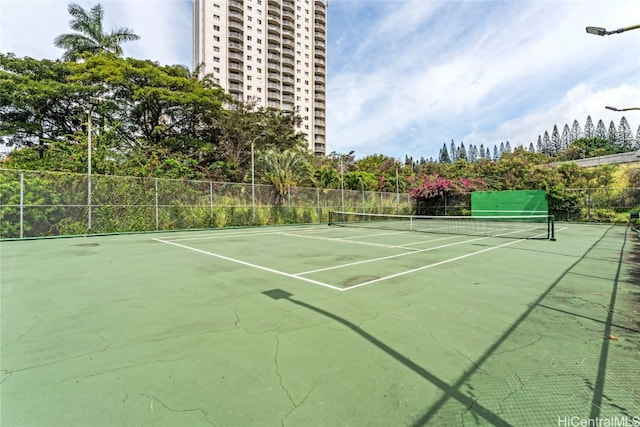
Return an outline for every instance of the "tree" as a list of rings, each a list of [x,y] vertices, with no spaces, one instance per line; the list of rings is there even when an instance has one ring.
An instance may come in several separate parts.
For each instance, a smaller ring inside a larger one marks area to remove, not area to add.
[[[558,153],[562,148],[561,138],[557,125],[554,125],[551,138],[551,155],[557,155]]]
[[[547,131],[545,131],[543,136],[542,143],[542,151],[540,151],[548,156],[554,155],[553,154],[553,149],[549,135]]]
[[[579,124],[577,120],[574,120],[573,124],[572,124],[569,142],[570,143],[579,138],[582,137],[582,131]]]
[[[274,149],[270,149],[259,155],[259,166],[262,172],[263,180],[273,186],[276,197],[276,204],[281,205],[286,199],[287,193],[290,187],[295,187],[298,183],[309,179],[311,171],[309,165],[301,153],[291,150],[287,150],[280,152]]]
[[[603,121],[599,119],[597,126],[596,125],[595,137],[600,138],[606,139],[608,136],[606,128]]]
[[[439,153],[439,162],[442,163],[451,163],[451,161],[447,148],[446,143],[445,143]]]
[[[456,159],[458,160],[460,159],[467,160],[467,151],[465,147],[463,142],[461,142],[459,148],[458,147],[457,152]]]
[[[64,49],[63,58],[66,61],[75,61],[81,58],[86,52],[95,55],[102,53],[110,53],[118,56],[122,56],[122,50],[121,43],[125,42],[138,40],[140,37],[131,30],[123,27],[115,29],[108,33],[103,32],[103,18],[104,14],[103,7],[99,4],[91,8],[89,13],[77,4],[73,3],[68,5],[68,12],[73,18],[70,22],[70,28],[77,33],[72,33],[62,34],[55,38],[54,43],[56,47]]]
[[[620,121],[618,132],[618,140],[620,141],[620,145],[625,152],[632,150],[633,144],[633,134],[629,125],[627,121],[626,117],[623,116]]]
[[[569,145],[572,140],[571,137],[571,131],[568,125],[566,124],[565,123],[561,137],[561,147],[559,151],[565,150]]]
[[[585,125],[584,131],[584,135],[582,135],[586,138],[590,138],[595,137],[595,128],[592,121],[591,116],[588,116]],[[576,139],[580,138],[582,136],[578,136]]]
[[[619,145],[619,142],[618,133],[616,129],[615,125],[613,121],[611,121],[608,130],[607,138],[611,143],[615,145]]]

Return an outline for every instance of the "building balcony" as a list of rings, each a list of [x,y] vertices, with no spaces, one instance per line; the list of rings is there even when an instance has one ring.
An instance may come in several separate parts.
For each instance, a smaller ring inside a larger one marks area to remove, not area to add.
[[[278,87],[281,80],[281,77],[279,72],[277,72],[269,70],[267,78],[270,81],[278,82]]]
[[[273,4],[269,4],[268,9],[267,9],[269,14],[273,13],[275,15],[280,16],[281,11],[281,7],[278,5]]]
[[[294,49],[287,47],[281,50],[282,55],[284,56],[291,57],[295,57],[295,53]]]
[[[238,22],[233,20],[229,20],[228,24],[229,28],[229,32],[230,32],[234,31],[242,33],[244,29],[242,22]]]
[[[268,44],[268,50],[271,52],[280,52],[281,48],[280,44],[270,40]]]
[[[283,38],[282,43],[283,50],[285,48],[293,50],[294,48],[295,41],[291,38]]]
[[[231,85],[232,80],[234,82],[241,82],[243,81],[243,77],[242,73],[234,72],[230,72],[228,78],[228,79]]]
[[[228,36],[230,41],[242,42],[243,40],[243,36],[242,32],[234,31],[229,31]]]
[[[241,22],[243,21],[244,17],[243,13],[240,11],[232,11],[230,10],[228,14],[229,19],[237,20]]]
[[[243,10],[243,1],[241,0],[230,0],[228,6],[230,11],[232,10],[242,12]]]
[[[295,68],[292,66],[288,64],[285,64],[282,68],[283,79],[286,76],[284,75],[293,76],[295,75]]]
[[[295,31],[295,23],[293,20],[289,19],[283,19],[282,22],[282,26],[283,30],[291,30],[292,32]]]
[[[278,38],[279,40],[281,33],[281,29],[279,25],[270,23],[267,28],[269,36],[273,36]]]
[[[294,93],[294,89],[293,85],[282,85],[282,93],[284,94],[286,94],[284,93],[293,95]]]
[[[282,12],[282,16],[288,18],[292,19],[290,20],[295,20],[295,15],[292,11],[284,10]]]
[[[295,4],[293,0],[283,0],[282,6],[283,10],[288,10],[292,12],[296,11],[295,10]]]
[[[269,61],[267,65],[269,72],[273,72],[274,71],[280,72],[281,68],[279,63]]]
[[[243,52],[243,44],[240,42],[234,41],[230,41],[228,44],[229,51],[232,52],[232,51]]]

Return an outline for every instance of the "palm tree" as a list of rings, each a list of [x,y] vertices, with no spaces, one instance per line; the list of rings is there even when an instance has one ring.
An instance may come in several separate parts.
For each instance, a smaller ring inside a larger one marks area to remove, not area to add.
[[[64,61],[74,61],[81,57],[82,54],[87,53],[97,54],[107,52],[120,56],[122,53],[121,43],[128,41],[134,41],[139,39],[140,37],[127,28],[118,28],[106,34],[103,30],[103,17],[104,13],[103,8],[100,4],[92,7],[89,13],[77,4],[73,3],[68,5],[68,11],[73,18],[70,22],[70,28],[78,32],[59,35],[54,41],[55,46],[66,50],[63,55]]]
[[[297,186],[296,184],[309,178],[311,174],[310,166],[302,155],[292,150],[288,150],[281,152],[272,149],[267,151],[260,157],[260,163],[262,167],[264,180],[273,185],[276,195],[276,204],[282,204],[286,198],[287,192],[289,187]]]

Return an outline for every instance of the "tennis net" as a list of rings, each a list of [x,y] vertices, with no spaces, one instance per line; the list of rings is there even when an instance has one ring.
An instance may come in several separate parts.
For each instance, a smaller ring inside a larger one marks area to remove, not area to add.
[[[489,216],[432,216],[410,215],[398,215],[363,213],[332,211],[329,214],[329,225],[348,227],[358,227],[402,231],[412,231],[477,236],[514,238],[519,239],[544,239],[555,240],[554,229],[554,217],[550,215]]]

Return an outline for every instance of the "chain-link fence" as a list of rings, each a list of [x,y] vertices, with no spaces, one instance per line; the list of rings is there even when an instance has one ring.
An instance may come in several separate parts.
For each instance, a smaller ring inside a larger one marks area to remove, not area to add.
[[[159,179],[96,175],[91,176],[79,174],[10,170],[0,170],[0,238],[19,238],[96,233],[113,233],[255,225],[265,225],[328,222],[329,210],[401,214],[411,214],[414,210],[413,200],[406,194],[328,189],[289,187],[284,195],[278,195],[270,185]]]
[[[471,210],[470,196],[466,194],[432,199],[418,204],[406,193],[398,193],[291,187],[287,189],[286,194],[280,195],[269,185],[159,179],[96,175],[62,173],[10,170],[0,169],[0,238],[19,238],[96,233],[114,233],[256,225],[265,225],[328,222],[329,210],[372,213],[440,215],[469,215]],[[610,222],[628,222],[640,208],[640,188],[593,188],[565,190],[561,193],[553,192],[549,194],[549,210],[558,220]]]

